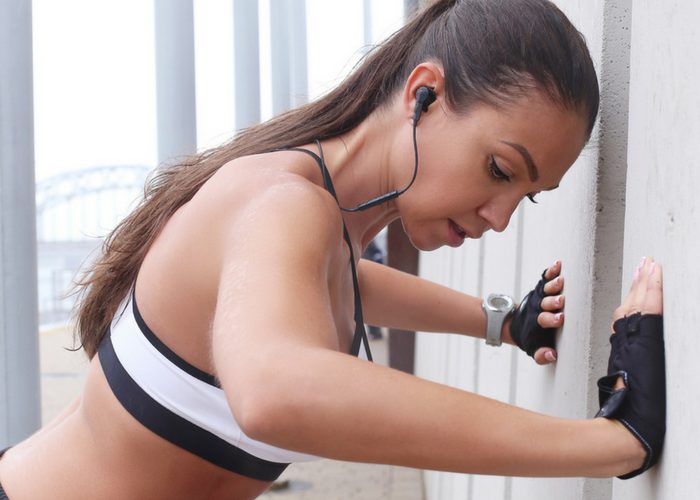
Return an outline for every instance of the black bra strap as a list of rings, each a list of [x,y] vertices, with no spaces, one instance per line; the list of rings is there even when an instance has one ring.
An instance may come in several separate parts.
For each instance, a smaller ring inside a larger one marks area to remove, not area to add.
[[[364,343],[368,360],[372,361],[369,344],[364,324],[362,307],[360,294],[353,249],[351,241],[344,222],[343,223],[343,235],[349,249],[354,293],[354,308],[355,331],[351,347],[351,354],[355,356],[359,355],[361,344]],[[302,152],[312,157],[318,163],[324,182],[324,186],[331,195],[338,201],[331,177],[323,159],[313,152],[302,148],[288,148],[286,150]]]

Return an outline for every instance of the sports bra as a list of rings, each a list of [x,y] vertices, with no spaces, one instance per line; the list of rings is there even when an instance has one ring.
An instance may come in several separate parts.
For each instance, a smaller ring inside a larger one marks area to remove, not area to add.
[[[141,317],[133,288],[121,305],[99,347],[98,356],[107,381],[116,398],[133,417],[151,431],[170,442],[216,465],[245,476],[264,481],[274,481],[291,462],[310,461],[319,457],[276,447],[250,438],[241,429],[231,411],[224,392],[215,376],[194,367],[165,345]],[[354,292],[355,330],[350,354],[372,361],[363,319],[354,255],[347,230],[343,223],[344,238],[350,250],[350,260]],[[310,155],[317,161],[322,172],[325,187],[337,200],[329,172],[320,158],[311,151],[297,148],[290,148]]]

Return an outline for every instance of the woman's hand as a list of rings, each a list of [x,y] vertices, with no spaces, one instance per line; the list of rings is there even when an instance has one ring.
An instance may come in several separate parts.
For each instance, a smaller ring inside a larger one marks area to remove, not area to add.
[[[634,272],[632,285],[628,294],[613,315],[613,334],[610,339],[611,349],[607,375],[598,380],[600,409],[596,416],[618,420],[637,438],[646,455],[643,462],[633,471],[619,477],[623,479],[634,477],[652,466],[659,459],[665,436],[665,412],[666,408],[665,363],[663,328],[662,269],[651,259],[644,257]]]
[[[556,329],[562,327],[564,323],[564,315],[563,311],[565,304],[565,298],[563,294],[564,278],[561,274],[561,261],[558,260],[545,271],[544,277],[547,282],[544,287],[545,297],[541,302],[541,307],[543,311],[538,315],[537,322],[542,328],[549,329]],[[552,348],[542,347],[537,350],[534,355],[535,361],[539,364],[547,364],[555,362],[557,358],[556,349]]]
[[[662,270],[660,265],[655,262],[651,258],[643,257],[633,274],[633,279],[631,287],[627,295],[620,306],[616,308],[613,314],[613,324],[617,320],[635,313],[650,314],[663,314],[662,279]]]
[[[620,306],[614,310],[611,326],[611,331],[613,335],[616,333],[614,329],[614,323],[618,320],[637,313],[646,314],[663,314],[662,271],[661,266],[648,257],[643,257],[634,272],[632,284],[628,293]],[[625,383],[622,377],[618,377],[617,381],[614,388],[619,389],[624,387]]]
[[[561,262],[557,260],[553,265],[546,269],[536,287],[524,298],[510,323],[510,335],[514,343],[534,358],[538,364],[548,364],[556,361],[557,355],[554,343],[555,330],[564,324],[564,314],[565,298],[562,293],[564,285],[564,279],[561,275]]]

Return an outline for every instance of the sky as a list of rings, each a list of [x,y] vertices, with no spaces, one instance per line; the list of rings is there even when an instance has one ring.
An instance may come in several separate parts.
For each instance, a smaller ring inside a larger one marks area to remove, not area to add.
[[[153,2],[148,0],[33,0],[34,115],[36,178],[40,181],[64,172],[105,165],[155,165],[157,161],[156,105]],[[225,141],[235,133],[234,100],[232,0],[194,0],[197,119],[198,149],[207,148]],[[363,0],[306,0],[309,98],[313,99],[339,82],[361,56],[363,45]],[[371,0],[373,42],[378,42],[400,27],[403,20],[403,0]],[[262,106],[262,118],[270,118],[269,17],[270,4],[279,0],[259,0]]]
[[[154,10],[154,0],[33,0],[33,57],[34,133],[36,178],[39,183],[63,174],[102,166],[141,165],[151,169],[157,165],[157,153]],[[336,85],[356,63],[364,50],[363,7],[368,3],[372,10],[372,42],[379,42],[403,24],[403,0],[306,0],[309,99],[313,99]],[[198,149],[205,149],[227,141],[235,132],[233,24],[233,0],[194,0],[196,95]],[[99,193],[78,197],[42,213],[38,220],[39,240],[95,240],[104,235],[133,207],[139,194],[129,191],[105,196]],[[259,0],[261,69],[261,113],[263,120],[271,116],[270,46],[269,7],[282,0]],[[54,269],[52,262],[42,263],[40,258],[40,297],[43,309],[46,303],[54,304],[70,284],[74,270]]]

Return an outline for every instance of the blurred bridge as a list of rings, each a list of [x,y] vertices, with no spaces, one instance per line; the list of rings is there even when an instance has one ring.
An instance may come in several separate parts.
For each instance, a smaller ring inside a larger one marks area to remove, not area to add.
[[[69,319],[74,300],[69,294],[73,287],[77,274],[97,256],[104,236],[134,207],[143,194],[143,186],[152,167],[140,165],[116,165],[95,167],[62,174],[37,183],[36,189],[38,269],[39,307],[39,321],[41,326],[64,323]]]

